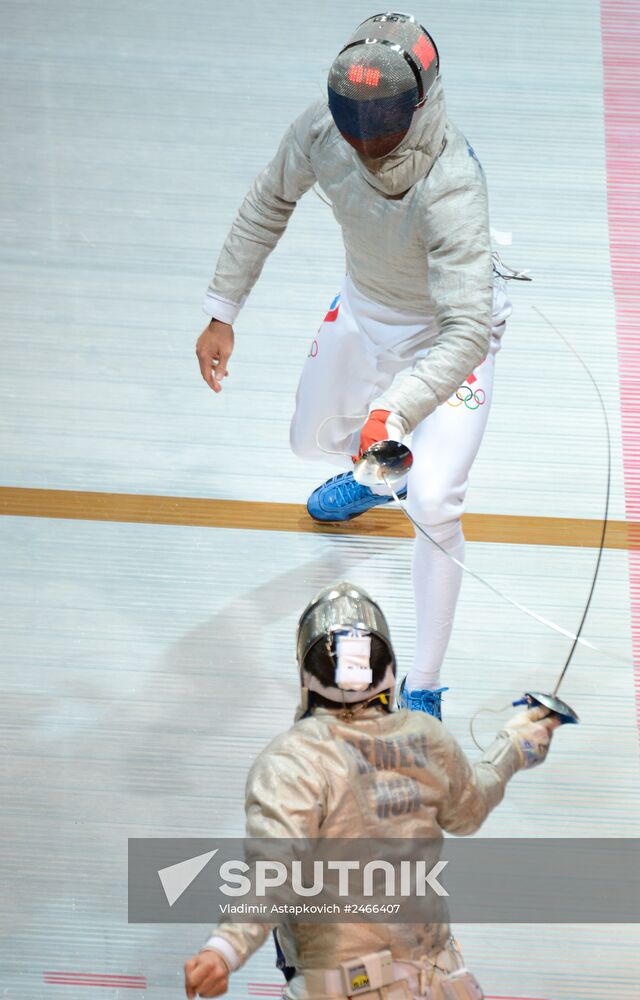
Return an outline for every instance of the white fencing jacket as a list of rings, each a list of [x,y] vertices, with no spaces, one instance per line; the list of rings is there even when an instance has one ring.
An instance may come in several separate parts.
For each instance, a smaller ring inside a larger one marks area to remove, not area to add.
[[[371,300],[398,310],[435,317],[439,333],[427,356],[418,361],[409,375],[394,383],[372,408],[388,409],[402,417],[407,433],[450,396],[488,354],[492,305],[492,263],[486,187],[482,168],[464,136],[447,120],[441,83],[437,80],[424,107],[415,113],[411,128],[396,151],[381,160],[362,160],[338,132],[325,100],[312,104],[288,129],[273,160],[255,180],[242,205],[223,246],[205,301],[206,313],[232,324],[284,230],[299,198],[316,182],[330,202],[343,234],[347,271],[357,288]]]

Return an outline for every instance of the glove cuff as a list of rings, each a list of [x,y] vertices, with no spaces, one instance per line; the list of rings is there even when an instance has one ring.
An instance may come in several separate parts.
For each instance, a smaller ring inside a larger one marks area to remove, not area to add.
[[[385,425],[389,439],[400,441],[410,432],[405,420],[398,414],[374,402],[371,406],[368,415],[368,419],[378,420]]]
[[[512,730],[506,729],[499,735],[505,735],[509,737],[517,750],[520,761],[520,765],[521,769],[530,769],[544,762],[548,753],[550,743],[536,743],[526,737]]]

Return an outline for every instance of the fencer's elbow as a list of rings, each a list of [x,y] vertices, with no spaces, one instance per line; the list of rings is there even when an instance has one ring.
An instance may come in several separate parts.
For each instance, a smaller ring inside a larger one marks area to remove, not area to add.
[[[476,833],[480,830],[491,810],[487,802],[481,802],[470,807],[468,806],[454,819],[442,824],[443,829],[448,833],[457,836],[470,836]]]
[[[463,823],[454,831],[459,836],[470,836],[478,832],[484,824],[488,814],[488,810],[484,809],[480,815],[475,815],[471,817],[467,817]]]

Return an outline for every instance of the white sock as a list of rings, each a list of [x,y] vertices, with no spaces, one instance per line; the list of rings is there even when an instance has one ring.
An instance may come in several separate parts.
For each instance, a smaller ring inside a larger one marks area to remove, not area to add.
[[[440,672],[452,630],[455,612],[463,571],[423,536],[416,534],[413,561],[413,577],[416,612],[416,651],[413,664],[407,675],[406,686],[408,691],[439,688],[440,684]],[[426,526],[426,530],[452,555],[463,562],[464,556],[464,540],[460,520],[436,526]]]

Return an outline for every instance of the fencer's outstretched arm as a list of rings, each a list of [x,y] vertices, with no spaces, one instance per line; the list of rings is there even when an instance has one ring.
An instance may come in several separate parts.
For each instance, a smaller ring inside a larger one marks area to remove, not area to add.
[[[211,304],[211,316],[232,324],[258,278],[266,260],[283,234],[299,199],[314,184],[316,178],[309,156],[309,147],[313,136],[312,123],[317,116],[317,107],[313,105],[296,119],[286,132],[273,159],[255,179],[241,206],[220,253],[214,276],[209,286],[205,306],[208,312],[207,299]]]
[[[251,838],[281,838],[304,839],[318,837],[322,818],[325,793],[315,760],[305,758],[299,747],[294,755],[287,746],[288,733],[273,741],[257,758],[248,776],[246,786],[246,837]],[[228,971],[234,971],[246,962],[270,934],[273,925],[261,923],[236,923],[224,920],[215,928],[200,955],[204,957],[200,965],[195,966],[194,976],[199,973],[204,976],[211,964],[214,972],[221,968],[216,958],[208,960],[205,954],[209,951],[223,958]],[[218,996],[218,992],[200,994],[204,996]],[[214,979],[218,985],[221,981],[218,974]]]
[[[476,764],[471,765],[457,742],[447,733],[448,741],[443,752],[443,764],[450,779],[449,794],[438,814],[438,821],[443,830],[458,835],[468,835],[477,831],[488,815],[503,798],[507,782],[517,771],[535,766],[544,760],[548,751],[553,730],[559,725],[559,720],[538,707],[518,714],[511,719]]]
[[[301,755],[294,756],[277,751],[282,738],[276,738],[256,760],[248,775],[245,794],[246,834],[247,838],[304,838],[317,836],[320,818],[319,786],[308,778],[314,773],[312,762]],[[195,996],[215,997],[227,992],[229,974],[243,965],[264,942],[271,932],[273,925],[260,923],[235,923],[229,920],[218,925],[202,950],[185,963],[185,992],[188,1000],[194,1000]]]
[[[281,142],[275,157],[254,181],[241,206],[220,253],[215,273],[207,292],[204,309],[213,318],[197,341],[196,352],[203,378],[215,392],[221,392],[223,379],[228,373],[227,365],[234,346],[233,323],[259,276],[267,258],[284,232],[298,200],[313,184],[316,178],[308,155],[308,145],[312,136],[311,120],[318,115],[315,107],[306,111],[291,125]]]

